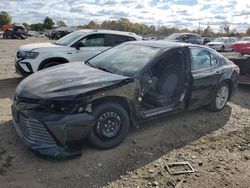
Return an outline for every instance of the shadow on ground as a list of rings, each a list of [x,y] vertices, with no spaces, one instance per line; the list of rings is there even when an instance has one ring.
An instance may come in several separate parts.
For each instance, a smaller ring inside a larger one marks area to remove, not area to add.
[[[239,85],[238,87],[238,91],[236,95],[231,99],[231,102],[244,108],[250,109],[250,103],[249,99],[250,93],[250,85]]]
[[[14,96],[15,90],[18,84],[21,82],[22,78],[8,78],[10,79],[6,79],[0,80],[0,99],[7,98],[13,98]]]
[[[170,151],[176,148],[182,147],[199,138],[206,134],[211,133],[223,127],[229,119],[232,110],[230,106],[226,106],[225,109],[217,113],[212,113],[203,109],[200,109],[189,112],[185,112],[156,120],[152,120],[142,124],[137,128],[132,128],[128,137],[121,145],[114,149],[102,151],[91,148],[88,144],[84,144],[82,156],[78,158],[71,160],[57,162],[53,162],[42,159],[35,155],[25,147],[18,137],[11,122],[10,121],[0,125],[0,147],[5,151],[0,157],[0,164],[6,164],[6,160],[9,164],[0,166],[0,168],[4,173],[0,174],[0,181],[3,186],[9,185],[10,181],[13,186],[28,187],[26,186],[37,187],[99,187],[117,179],[128,171],[139,168],[149,163],[166,154]],[[9,158],[11,155],[11,161]]]

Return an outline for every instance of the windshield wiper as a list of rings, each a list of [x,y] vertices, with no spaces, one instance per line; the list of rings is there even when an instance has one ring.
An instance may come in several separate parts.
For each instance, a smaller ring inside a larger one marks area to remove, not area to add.
[[[106,72],[113,73],[113,72],[103,67],[95,66],[95,68],[102,70]]]
[[[103,67],[97,66],[94,65],[89,62],[90,61],[85,61],[85,65],[86,64],[94,68],[102,70],[106,72],[113,73],[113,72]]]

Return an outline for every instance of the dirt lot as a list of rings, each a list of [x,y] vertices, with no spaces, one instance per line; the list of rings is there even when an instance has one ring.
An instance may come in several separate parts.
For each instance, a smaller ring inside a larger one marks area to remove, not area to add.
[[[42,159],[34,154],[24,146],[18,137],[11,122],[11,116],[10,107],[15,89],[21,79],[15,72],[13,60],[18,46],[26,43],[46,41],[46,39],[41,39],[36,38],[25,40],[0,40],[0,177],[1,187],[99,187],[104,185],[112,187],[221,187],[250,187],[250,88],[244,87],[240,87],[238,92],[225,109],[217,113],[212,113],[204,109],[200,109],[175,115],[157,120],[151,121],[132,129],[127,139],[118,147],[112,150],[102,151],[94,149],[87,145],[84,145],[82,156],[73,160],[54,162]],[[165,167],[165,162],[174,162],[177,161],[189,161],[196,171],[195,173],[175,176],[170,176]]]

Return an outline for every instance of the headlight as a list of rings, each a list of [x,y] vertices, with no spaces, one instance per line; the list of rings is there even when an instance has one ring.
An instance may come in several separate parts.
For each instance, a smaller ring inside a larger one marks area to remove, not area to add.
[[[23,59],[34,59],[40,54],[37,52],[31,52],[23,51],[19,53],[19,57],[21,57]]]
[[[85,107],[78,101],[46,101],[43,105],[38,108],[38,109],[46,112],[59,113],[70,113],[70,114],[74,113],[78,113],[82,112]]]

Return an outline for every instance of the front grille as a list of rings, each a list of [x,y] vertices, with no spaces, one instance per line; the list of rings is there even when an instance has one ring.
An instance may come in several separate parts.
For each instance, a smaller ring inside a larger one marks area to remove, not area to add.
[[[50,145],[54,145],[55,143],[55,142],[49,133],[45,126],[38,121],[24,114],[19,114],[17,123],[20,130],[25,137],[32,142],[33,142],[40,145],[43,144]]]

